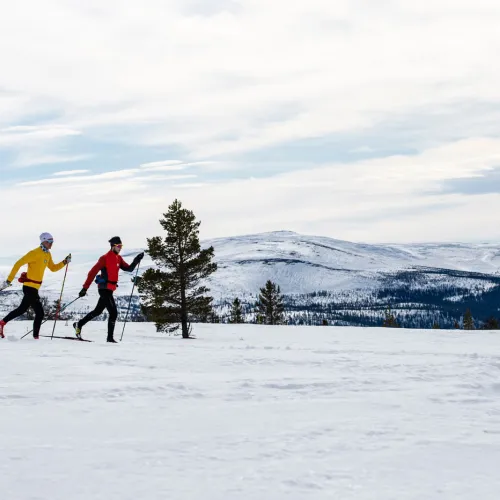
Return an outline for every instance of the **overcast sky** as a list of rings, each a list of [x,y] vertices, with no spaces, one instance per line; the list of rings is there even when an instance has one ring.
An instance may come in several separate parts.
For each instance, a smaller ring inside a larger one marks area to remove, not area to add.
[[[500,241],[500,63],[500,2],[496,0],[175,0],[18,0],[2,3],[0,22],[0,194],[3,255],[15,255],[36,246],[40,231],[53,232],[60,249],[99,251],[111,236],[120,235],[128,247],[144,246],[145,238],[160,233],[158,219],[176,197],[202,220],[202,238],[278,230],[287,230],[364,242]]]

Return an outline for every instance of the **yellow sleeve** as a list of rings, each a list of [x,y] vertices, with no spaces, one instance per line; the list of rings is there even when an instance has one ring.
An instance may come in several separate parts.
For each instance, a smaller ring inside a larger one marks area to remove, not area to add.
[[[13,281],[17,273],[22,266],[27,264],[32,261],[33,261],[33,251],[30,251],[24,256],[15,263],[7,279],[10,283],[11,282]]]
[[[53,272],[55,272],[61,270],[66,265],[63,261],[57,264],[54,264],[51,253],[50,255],[49,253],[49,260],[47,265],[49,269]]]

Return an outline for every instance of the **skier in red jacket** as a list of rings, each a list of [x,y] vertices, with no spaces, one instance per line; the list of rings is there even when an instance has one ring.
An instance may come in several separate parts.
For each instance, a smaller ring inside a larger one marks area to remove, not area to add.
[[[109,314],[108,325],[108,331],[107,342],[117,343],[114,339],[114,331],[118,313],[113,294],[117,287],[119,272],[120,269],[131,272],[135,269],[144,256],[144,253],[138,254],[134,259],[131,265],[127,264],[119,254],[123,247],[121,239],[116,236],[109,240],[111,247],[110,251],[99,258],[98,262],[91,269],[79,295],[81,297],[85,296],[93,280],[98,284],[98,292],[100,297],[95,309],[89,313],[79,321],[72,324],[75,330],[76,336],[80,338],[82,329],[84,325],[101,314],[106,308]],[[98,272],[101,274],[95,278]]]

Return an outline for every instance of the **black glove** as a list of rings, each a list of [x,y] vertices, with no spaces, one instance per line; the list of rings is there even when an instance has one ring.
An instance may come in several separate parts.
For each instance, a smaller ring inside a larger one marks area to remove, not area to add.
[[[83,288],[82,289],[79,293],[79,296],[80,298],[85,296],[87,292],[87,289]]]
[[[144,256],[144,252],[143,252],[139,254],[134,258],[134,263],[138,263],[142,260]]]

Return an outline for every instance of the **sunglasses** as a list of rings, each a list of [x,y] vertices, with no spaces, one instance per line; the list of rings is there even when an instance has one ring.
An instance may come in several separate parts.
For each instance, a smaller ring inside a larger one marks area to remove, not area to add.
[[[123,248],[123,244],[116,244],[112,246],[115,247],[122,249]]]
[[[54,240],[52,239],[48,239],[50,240],[45,240],[46,243],[53,244],[54,242]]]

